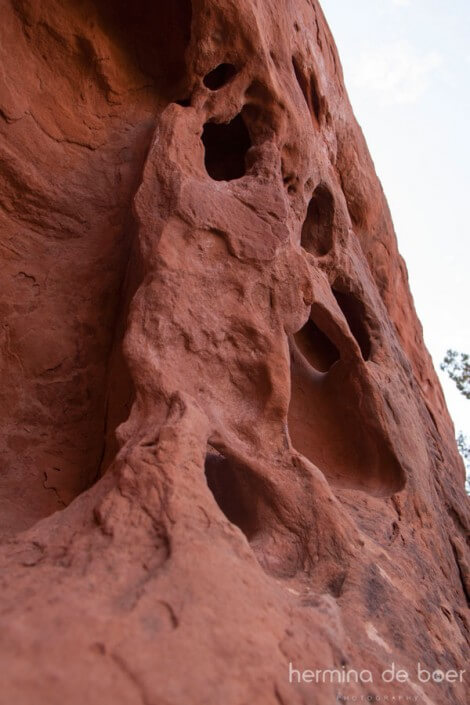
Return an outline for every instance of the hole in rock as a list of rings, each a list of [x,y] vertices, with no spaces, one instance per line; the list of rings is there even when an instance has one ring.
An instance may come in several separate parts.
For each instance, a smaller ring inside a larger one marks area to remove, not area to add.
[[[309,101],[308,90],[308,82],[297,61],[293,56],[292,60],[295,76],[304,96],[307,105],[310,109]]]
[[[321,115],[321,101],[319,95],[318,87],[316,78],[314,74],[311,75],[310,86],[311,104],[314,116],[318,123],[320,123]]]
[[[291,369],[291,396],[288,414],[289,433],[293,446],[323,472],[332,486],[364,491],[377,496],[390,496],[404,487],[404,473],[392,451],[385,432],[377,423],[377,413],[373,400],[368,398],[361,382],[349,365],[338,358],[338,352],[325,334],[319,334],[315,321],[310,321],[289,340]]]
[[[283,170],[283,182],[287,189],[288,194],[293,195],[297,192],[298,186],[298,179],[295,174],[291,173],[285,175]]]
[[[239,527],[250,542],[260,529],[260,521],[258,509],[259,497],[258,481],[247,468],[242,467],[232,460],[219,453],[214,449],[210,448],[205,460],[205,472],[207,483],[219,507],[231,523]]]
[[[251,146],[250,135],[240,113],[231,122],[222,124],[216,123],[206,123],[203,130],[202,139],[205,149],[205,164],[207,172],[212,179],[220,181],[227,181],[243,177],[246,171],[245,158],[246,153]]]
[[[333,241],[334,203],[333,196],[328,188],[323,185],[319,185],[315,190],[309,204],[305,221],[302,228],[301,239],[301,245],[308,252],[317,256],[322,256],[328,253],[332,247]]]
[[[183,107],[190,107],[191,103],[191,99],[189,98],[184,98],[175,101],[177,104]]]
[[[362,356],[365,361],[369,360],[371,352],[371,341],[367,326],[365,322],[366,319],[365,308],[361,301],[352,293],[339,291],[333,288],[333,293],[348,323],[350,329],[360,348]]]
[[[241,463],[223,455],[209,445],[207,451],[205,466],[205,473],[208,486],[219,508],[230,522],[235,525],[244,533],[257,560],[267,573],[278,578],[292,577],[304,566],[301,544],[291,534],[279,516],[275,489],[268,479],[251,468],[249,464]]]
[[[312,367],[321,372],[327,372],[331,367],[340,357],[337,349],[327,336],[321,331],[311,318],[306,323],[294,336],[295,343],[298,349]]]
[[[307,105],[312,116],[318,125],[320,124],[321,112],[321,101],[319,95],[318,85],[315,75],[312,73],[310,77],[310,82],[304,73],[295,57],[292,57],[292,62],[296,78],[304,96]]]
[[[227,63],[222,63],[211,71],[204,77],[203,82],[206,87],[213,91],[217,90],[225,85],[234,77],[237,72],[236,68],[233,64]]]

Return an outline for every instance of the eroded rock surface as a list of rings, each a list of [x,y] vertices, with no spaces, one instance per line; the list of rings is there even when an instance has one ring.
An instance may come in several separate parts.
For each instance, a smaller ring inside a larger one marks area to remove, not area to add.
[[[468,683],[421,683],[416,677],[417,662],[430,670],[464,669],[469,647],[469,506],[464,491],[464,472],[442,393],[422,339],[386,201],[346,95],[336,49],[318,2],[198,0],[137,1],[4,0],[1,11],[0,172],[2,357],[0,519],[2,698],[12,704],[212,705],[331,705],[339,691],[351,696],[414,696],[427,705],[465,704]],[[369,669],[374,683],[289,683],[289,662],[297,669]],[[383,684],[379,674],[393,662],[411,673],[408,683]]]

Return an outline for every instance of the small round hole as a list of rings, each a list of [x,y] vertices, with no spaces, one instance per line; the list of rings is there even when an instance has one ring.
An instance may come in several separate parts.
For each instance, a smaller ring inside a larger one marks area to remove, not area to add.
[[[217,90],[225,85],[234,77],[237,72],[236,68],[233,64],[227,63],[222,63],[211,71],[204,77],[203,82],[206,87],[213,91]]]

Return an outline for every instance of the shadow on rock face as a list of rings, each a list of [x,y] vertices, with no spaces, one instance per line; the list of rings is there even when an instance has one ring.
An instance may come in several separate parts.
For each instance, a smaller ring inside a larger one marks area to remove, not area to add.
[[[391,450],[384,431],[376,427],[372,402],[365,400],[367,391],[363,384],[359,369],[340,359],[339,352],[330,340],[310,318],[300,331],[290,339],[291,361],[291,398],[289,410],[289,431],[294,447],[324,472],[330,484],[336,487],[361,490],[377,496],[389,496],[403,488],[404,478],[402,469]],[[359,323],[353,318],[353,328],[358,329]],[[361,354],[367,354],[364,340]]]
[[[218,90],[230,82],[237,72],[236,68],[233,64],[227,63],[222,63],[211,71],[204,77],[203,82],[206,87],[213,91]]]
[[[262,494],[258,479],[250,473],[248,469],[240,467],[236,462],[219,453],[211,448],[206,457],[205,471],[207,483],[219,507],[231,523],[239,527],[249,541],[253,539],[257,533],[261,529],[262,521],[260,514],[260,498]]]
[[[228,123],[222,124],[211,122],[206,123],[203,130],[202,139],[205,149],[205,166],[210,177],[217,181],[229,181],[243,177],[246,171],[245,156],[251,145],[250,137],[241,113]]]
[[[163,92],[171,95],[185,79],[185,50],[190,40],[192,7],[190,0],[173,0],[167,3],[148,0],[140,0],[130,3],[125,0],[110,2],[106,0],[95,0],[94,5],[103,28],[128,57],[129,61],[144,74],[150,77]]]
[[[318,256],[326,255],[332,249],[333,242],[334,199],[329,189],[323,185],[319,185],[316,189],[310,201],[307,212],[307,216],[302,228],[301,239],[301,244],[304,249],[311,254]]]

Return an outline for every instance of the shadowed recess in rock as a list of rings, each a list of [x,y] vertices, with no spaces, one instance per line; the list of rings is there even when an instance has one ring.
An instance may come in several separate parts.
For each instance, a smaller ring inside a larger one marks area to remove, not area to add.
[[[125,0],[116,0],[112,3],[105,0],[95,0],[94,5],[99,13],[100,21],[112,37],[116,43],[120,45],[139,70],[152,78],[161,89],[171,94],[184,79],[186,71],[184,56],[190,38],[192,9],[191,0],[173,0],[167,3],[157,2],[150,0],[140,0],[130,3]]]
[[[274,486],[262,471],[255,470],[249,463],[244,463],[222,454],[208,444],[205,466],[205,473],[207,484],[219,508],[231,524],[235,525],[242,531],[249,543],[255,557],[264,571],[278,578],[292,577],[302,567],[301,549],[293,535],[288,530],[282,517],[282,508],[278,503],[282,498],[279,494],[279,489]]]
[[[365,308],[362,302],[353,294],[349,292],[338,291],[334,287],[332,290],[337,302],[343,313],[347,321],[351,331],[360,348],[362,356],[365,361],[369,360],[371,353],[371,341],[368,329],[366,323],[366,317]]]
[[[229,521],[239,527],[249,541],[256,535],[260,528],[260,518],[258,512],[258,491],[256,487],[256,478],[247,470],[241,467],[234,461],[229,459],[210,447],[205,462],[205,471],[207,483],[219,507]]]
[[[319,96],[317,82],[313,72],[311,75],[309,80],[300,66],[299,62],[293,56],[292,60],[295,76],[300,87],[312,118],[312,122],[318,126],[319,126],[321,118],[321,102]]]
[[[291,363],[291,397],[288,416],[289,433],[294,447],[318,467],[324,473],[331,484],[336,487],[357,489],[379,496],[389,496],[403,487],[403,471],[391,451],[386,438],[375,425],[374,412],[372,407],[363,403],[364,390],[361,381],[347,363],[338,358],[338,352],[326,334],[320,331],[314,320],[310,319],[304,327],[290,339]]]
[[[322,107],[318,89],[317,80],[314,74],[312,72],[310,79],[310,91],[311,103],[313,115],[318,123],[319,125],[321,120],[322,114]]]
[[[245,160],[246,153],[251,146],[250,135],[240,113],[233,120],[228,123],[206,123],[203,130],[202,139],[205,149],[205,164],[207,172],[212,179],[219,181],[228,181],[243,177],[246,171]]]
[[[327,372],[331,367],[339,358],[339,353],[337,349],[327,336],[321,331],[310,317],[305,325],[294,335],[295,344],[299,350],[313,368],[321,372]]]
[[[38,239],[25,235],[25,251],[14,266],[29,273],[34,261],[34,276],[25,278],[35,296],[28,312],[6,311],[6,326],[22,340],[21,349],[9,362],[6,374],[24,389],[8,410],[23,437],[3,463],[2,484],[12,494],[0,516],[0,534],[19,531],[69,503],[92,484],[115,450],[114,427],[127,417],[132,397],[130,379],[113,364],[127,318],[122,313],[131,294],[126,285],[126,273],[136,235],[132,204],[155,127],[155,116],[170,100],[186,95],[186,69],[184,57],[190,37],[191,0],[178,0],[168,3],[93,0],[11,3],[2,18],[12,17],[1,25],[7,36],[15,25],[17,47],[28,36],[22,65],[10,57],[13,74],[8,80],[16,83],[31,111],[16,135],[2,135],[14,150],[14,169],[2,169],[3,188],[21,201],[21,220],[38,234]],[[4,272],[2,293],[14,288],[15,273]],[[25,308],[28,289],[23,285],[24,293],[19,295],[18,306]],[[49,272],[47,286],[41,284],[40,270]],[[42,238],[55,240],[54,247],[39,245]],[[14,372],[14,360],[21,360],[21,373]],[[13,219],[6,229],[17,227]]]
[[[236,75],[237,71],[236,67],[232,64],[228,63],[222,63],[211,71],[204,77],[203,82],[206,87],[213,91],[220,89],[225,85]]]
[[[301,235],[301,244],[304,249],[311,254],[318,256],[326,255],[331,249],[333,242],[334,200],[330,191],[325,185],[319,185],[314,192],[308,206],[306,218],[303,225]]]

